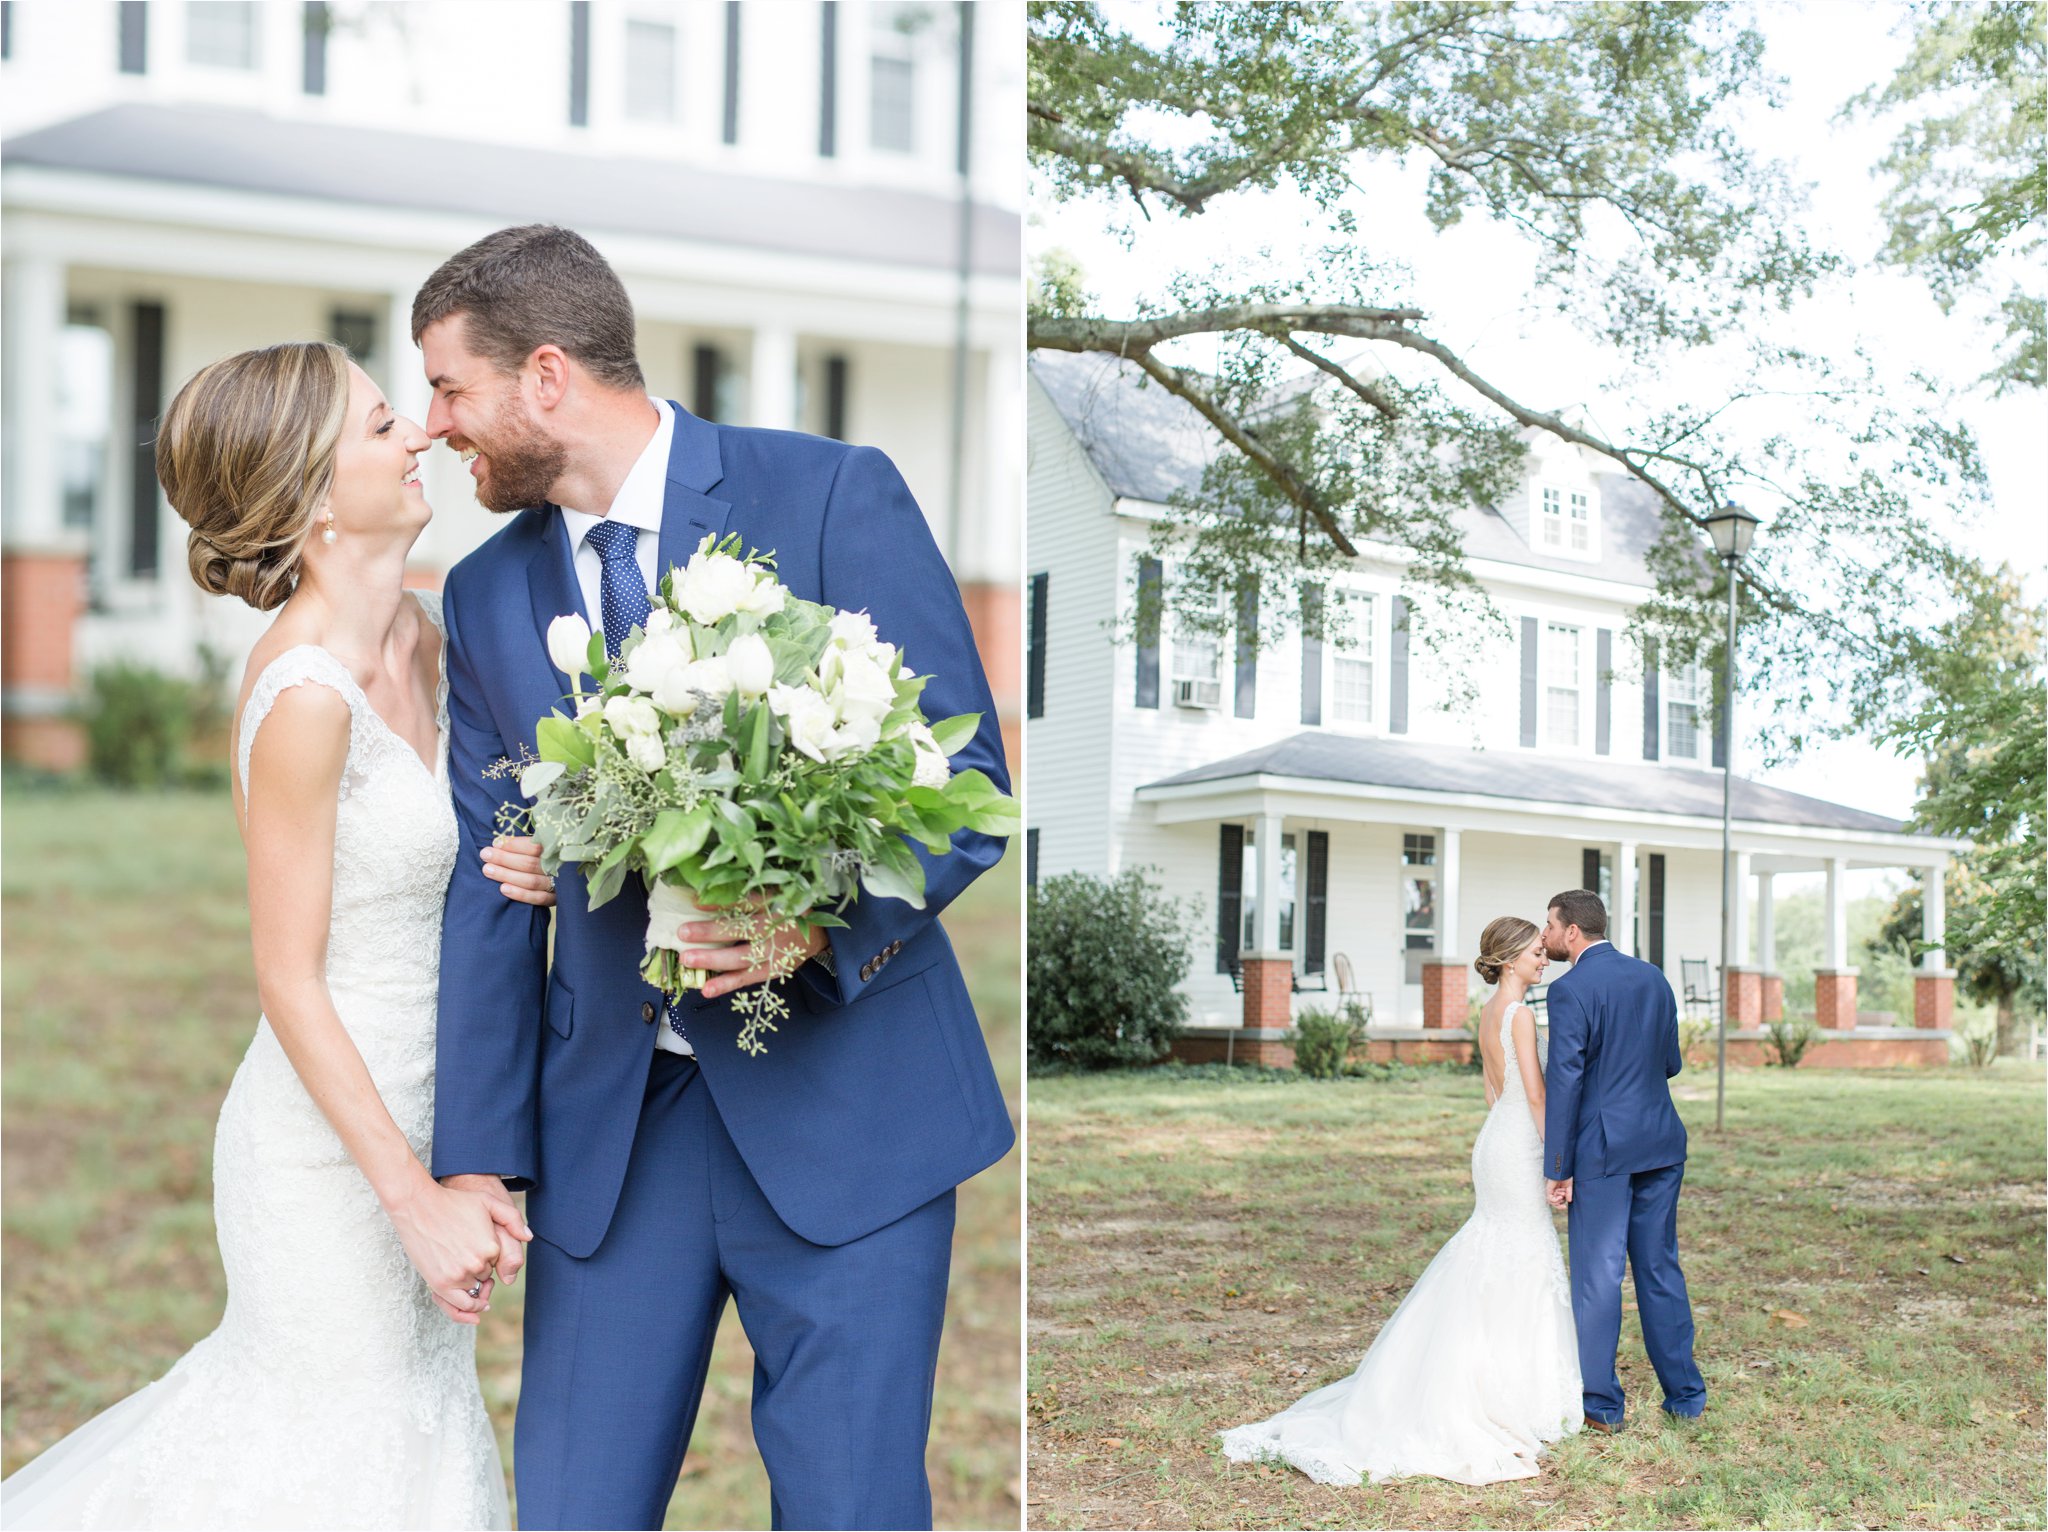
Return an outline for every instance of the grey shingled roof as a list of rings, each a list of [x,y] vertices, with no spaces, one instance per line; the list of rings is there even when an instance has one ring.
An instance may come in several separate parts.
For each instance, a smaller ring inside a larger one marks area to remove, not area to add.
[[[282,118],[223,108],[124,103],[19,135],[0,145],[6,163],[519,222],[551,222],[582,230],[627,233],[922,268],[951,269],[957,260],[957,202],[904,190],[796,182],[706,169],[672,160],[582,154]],[[972,268],[988,275],[1018,275],[1021,219],[1016,213],[979,205],[973,212]]]
[[[1719,818],[1722,804],[1722,775],[1717,771],[1471,749],[1313,731],[1147,784],[1152,789],[1264,775],[1304,780],[1360,784],[1419,791],[1482,795],[1528,802],[1568,804],[1687,817]],[[1748,823],[1896,834],[1910,828],[1898,820],[1738,778],[1733,781],[1733,818]]]
[[[1177,491],[1197,489],[1209,460],[1224,445],[1214,431],[1188,404],[1151,381],[1133,365],[1099,353],[1033,352],[1029,367],[1114,496],[1166,504]],[[1625,474],[1597,474],[1602,522],[1601,558],[1595,562],[1559,558],[1533,550],[1502,516],[1490,508],[1463,505],[1454,512],[1467,555],[1581,576],[1588,574],[1648,588],[1655,585],[1645,558],[1659,531],[1658,501],[1648,488]]]

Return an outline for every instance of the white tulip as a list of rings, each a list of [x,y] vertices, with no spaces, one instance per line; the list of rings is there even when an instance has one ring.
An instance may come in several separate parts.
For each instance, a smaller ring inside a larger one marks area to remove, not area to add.
[[[817,761],[825,761],[835,733],[833,711],[829,703],[816,692],[807,687],[778,686],[771,687],[768,696],[770,709],[784,720],[790,744],[802,753]]]
[[[589,671],[588,648],[592,631],[584,618],[576,614],[567,614],[554,619],[549,625],[546,636],[547,649],[552,663],[572,679]]]
[[[712,656],[689,663],[681,672],[683,684],[693,691],[715,700],[722,700],[734,687],[735,682],[726,656]]]
[[[636,767],[649,774],[659,771],[666,761],[666,754],[660,736],[653,734],[637,734],[628,738],[626,742],[628,756]]]
[[[877,636],[875,627],[866,613],[839,611],[830,619],[829,628],[834,642],[842,648],[865,649],[874,643]]]
[[[675,602],[693,622],[706,626],[713,625],[741,609],[754,596],[755,576],[741,561],[724,554],[700,553],[692,558],[674,582]]]
[[[765,693],[774,681],[775,659],[766,641],[756,634],[744,634],[735,639],[730,646],[725,658],[734,688],[746,696],[757,697]]]
[[[626,661],[625,678],[628,685],[642,693],[654,693],[661,679],[671,670],[683,667],[692,661],[686,634],[668,633],[648,634],[635,647]]]
[[[669,631],[677,625],[673,615],[666,607],[656,606],[650,612],[643,626],[644,631],[650,635]],[[687,644],[687,631],[683,635]]]
[[[638,736],[654,736],[659,734],[660,719],[653,704],[641,697],[629,696],[615,696],[606,702],[604,710],[605,720],[615,733],[628,740]]]
[[[850,653],[843,656],[839,665],[840,677],[834,696],[842,722],[860,718],[877,724],[895,706],[895,688],[886,671],[866,654]]]

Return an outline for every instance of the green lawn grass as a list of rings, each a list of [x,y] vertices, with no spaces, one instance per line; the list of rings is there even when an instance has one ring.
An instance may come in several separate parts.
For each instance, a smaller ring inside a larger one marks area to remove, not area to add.
[[[210,1214],[213,1119],[259,1014],[250,961],[241,851],[225,793],[148,795],[10,790],[0,804],[5,839],[0,914],[4,919],[4,1212],[0,1240],[4,1261],[4,1470],[11,1471],[84,1420],[157,1376],[217,1323],[225,1296]],[[1020,1157],[1014,1155],[961,1189],[950,1301],[928,1461],[940,1527],[1016,1526],[1019,1514]],[[769,1525],[768,1488],[748,1425],[752,1356],[730,1309],[668,1526],[749,1528]],[[945,919],[970,978],[1013,1115],[1020,1083],[1018,895],[1015,857],[979,880]],[[519,1381],[519,1286],[500,1290],[479,1342],[479,1370],[508,1463]]]
[[[1205,1069],[1033,1078],[1030,1083],[1029,1526],[1049,1527],[2043,1527],[2044,1070],[2010,1061],[1989,1072],[1739,1071],[1730,1077],[1726,1133],[1713,1131],[1712,1080],[1680,1076],[1675,1089],[1692,1136],[1679,1233],[1711,1403],[1701,1428],[1666,1427],[1635,1319],[1626,1315],[1620,1366],[1631,1418],[1625,1435],[1567,1439],[1538,1478],[1481,1490],[1425,1479],[1348,1490],[1319,1486],[1287,1469],[1224,1462],[1213,1433],[1266,1416],[1350,1370],[1427,1260],[1471,1212],[1469,1150],[1485,1109],[1476,1074],[1453,1070],[1404,1070],[1394,1080],[1314,1082]]]

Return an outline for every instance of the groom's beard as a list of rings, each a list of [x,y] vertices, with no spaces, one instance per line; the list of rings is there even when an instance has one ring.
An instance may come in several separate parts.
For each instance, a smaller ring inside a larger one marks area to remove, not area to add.
[[[1550,961],[1570,963],[1571,958],[1569,949],[1545,943],[1545,951]]]
[[[486,465],[486,477],[474,484],[477,501],[492,512],[508,513],[542,505],[567,465],[567,449],[520,413],[515,397],[505,397],[491,423],[491,440],[487,443],[471,439],[468,445],[477,448]]]

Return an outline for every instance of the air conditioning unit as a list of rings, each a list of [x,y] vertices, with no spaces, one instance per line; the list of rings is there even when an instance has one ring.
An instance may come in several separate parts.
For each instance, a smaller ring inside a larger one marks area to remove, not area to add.
[[[1212,711],[1220,709],[1222,701],[1222,691],[1221,682],[1215,679],[1191,679],[1174,681],[1174,704],[1179,707]]]

